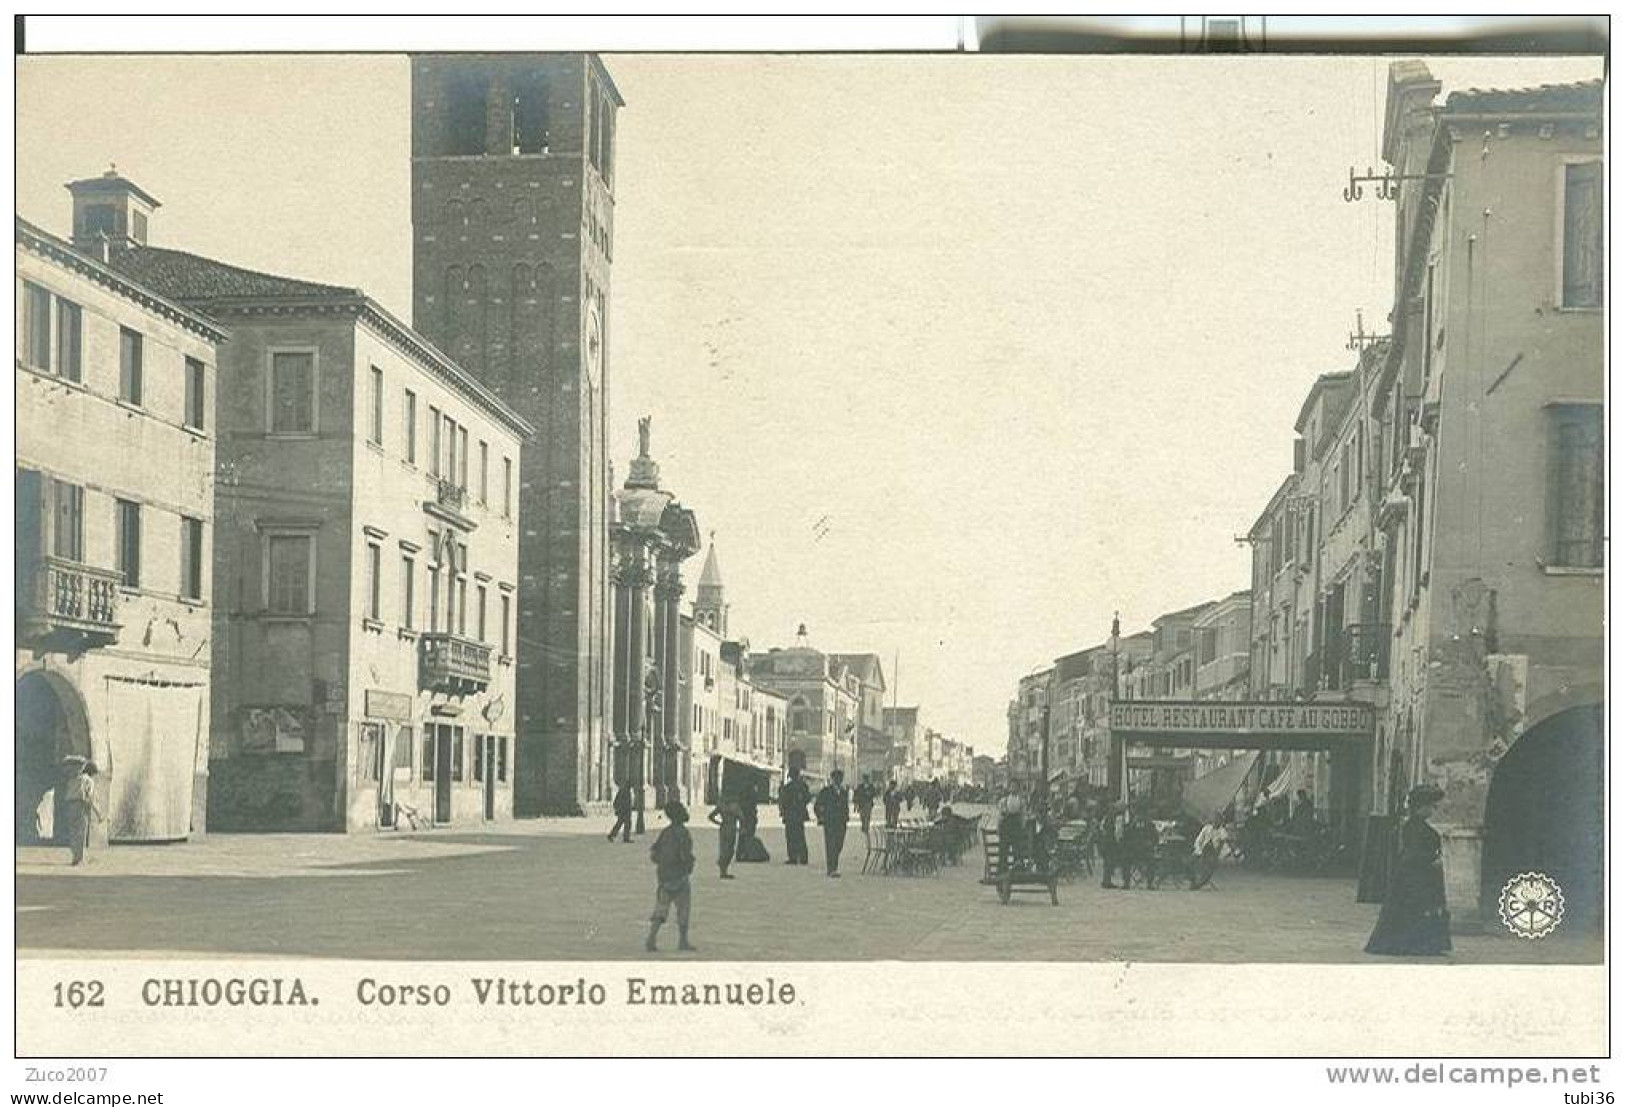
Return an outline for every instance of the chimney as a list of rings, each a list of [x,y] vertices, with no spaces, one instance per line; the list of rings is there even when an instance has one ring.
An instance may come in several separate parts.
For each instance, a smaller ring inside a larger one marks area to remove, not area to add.
[[[120,174],[114,165],[102,175],[66,184],[73,198],[73,243],[79,249],[105,261],[113,251],[147,245],[149,220],[160,201]]]

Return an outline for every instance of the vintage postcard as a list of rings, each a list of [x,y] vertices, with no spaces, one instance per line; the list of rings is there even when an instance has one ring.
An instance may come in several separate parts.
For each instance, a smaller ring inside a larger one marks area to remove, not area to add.
[[[528,36],[507,52],[24,54],[16,59],[16,1052],[23,1057],[638,1055],[1595,1056],[1605,1055],[1605,86],[1601,57],[624,53],[555,49]]]

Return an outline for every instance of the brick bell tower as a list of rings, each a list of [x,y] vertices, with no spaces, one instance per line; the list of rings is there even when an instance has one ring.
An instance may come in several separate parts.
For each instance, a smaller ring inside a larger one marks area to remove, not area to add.
[[[539,429],[521,451],[516,494],[520,528],[517,632],[515,814],[569,813],[610,798],[612,781],[607,716],[611,660],[608,575],[609,472],[605,451],[610,268],[612,251],[615,115],[624,102],[598,57],[578,54],[415,55],[412,60],[413,325]]]

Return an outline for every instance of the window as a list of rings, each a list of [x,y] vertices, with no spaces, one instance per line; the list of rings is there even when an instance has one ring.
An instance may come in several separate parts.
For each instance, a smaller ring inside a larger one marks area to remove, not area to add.
[[[435,741],[436,727],[431,725],[425,727],[423,731],[422,746],[420,759],[421,771],[421,779],[426,782],[433,781],[435,777]]]
[[[77,562],[83,562],[83,487],[52,478],[49,484],[50,489],[52,522],[51,555]]]
[[[77,304],[58,298],[56,302],[57,310],[56,373],[66,379],[76,382],[82,380],[82,310]]]
[[[315,355],[308,352],[276,352],[272,354],[269,388],[270,421],[269,432],[273,434],[308,435],[316,431],[315,392]]]
[[[376,781],[381,780],[383,775],[383,763],[385,755],[384,744],[385,731],[383,724],[364,722],[360,724],[360,742],[363,758],[368,766],[369,779]]]
[[[120,328],[120,384],[119,399],[127,403],[138,406],[142,403],[143,338],[141,334],[127,328]]]
[[[438,408],[432,405],[429,409],[429,421],[431,433],[430,446],[430,474],[438,477],[441,473],[441,414]]]
[[[412,727],[404,725],[399,728],[394,748],[393,769],[404,769],[409,772],[412,766],[412,755],[414,740],[414,732]]]
[[[454,782],[459,782],[463,780],[465,775],[465,749],[464,734],[461,727],[452,727],[451,732],[451,738],[450,779]]]
[[[409,555],[403,555],[402,560],[403,586],[402,609],[402,626],[409,629],[414,628],[414,605],[415,559]]]
[[[457,433],[457,450],[458,454],[457,479],[459,488],[466,492],[468,485],[468,451],[469,439],[467,427],[459,427]]]
[[[548,88],[545,79],[532,75],[527,75],[518,81],[514,90],[511,108],[511,153],[516,154],[540,154],[549,152],[550,142],[548,123]]]
[[[482,643],[486,641],[487,629],[487,587],[483,584],[479,584],[476,589],[477,597],[477,639]]]
[[[367,617],[376,622],[381,620],[381,546],[376,543],[367,543],[366,577]]]
[[[23,329],[24,345],[23,356],[25,364],[32,368],[47,371],[51,371],[51,295],[45,288],[24,281],[24,325]]]
[[[1549,408],[1549,553],[1551,564],[1560,567],[1599,568],[1603,565],[1604,501],[1603,409],[1599,404],[1563,404]]]
[[[416,464],[417,458],[416,442],[417,402],[416,394],[409,389],[404,391],[404,417],[405,460],[411,464]]]
[[[513,485],[513,473],[512,462],[510,458],[504,457],[503,462],[504,476],[502,513],[504,518],[511,518],[511,512]]]
[[[432,634],[439,631],[440,592],[441,566],[438,560],[430,562],[429,569],[430,590],[429,595],[429,612],[428,629]]]
[[[117,561],[116,568],[122,574],[124,587],[134,589],[140,587],[141,521],[140,504],[120,499],[116,501]]]
[[[206,371],[203,361],[188,357],[185,361],[184,400],[185,409],[184,414],[185,425],[190,428],[200,430],[205,428]]]
[[[482,440],[479,444],[479,466],[478,501],[481,506],[485,506],[488,501],[489,467],[489,448],[488,443]]]
[[[1601,162],[1593,161],[1564,165],[1562,248],[1562,306],[1568,308],[1599,308],[1602,302],[1603,276],[1603,203]]]
[[[115,208],[109,205],[97,205],[84,208],[80,219],[82,236],[92,238],[98,235],[116,236],[117,232],[117,214]]]
[[[203,521],[193,518],[181,517],[181,596],[186,599],[200,600],[203,595],[204,556]]]
[[[309,535],[270,535],[266,541],[266,608],[271,614],[292,615],[308,615],[311,610],[311,569],[312,539]]]
[[[370,369],[371,391],[371,423],[369,439],[374,445],[381,445],[383,441],[384,401],[384,379],[383,370],[373,365]]]
[[[480,155],[486,153],[488,78],[478,74],[459,74],[453,81],[447,91],[447,153],[451,155]]]
[[[499,652],[500,656],[510,656],[509,649],[511,613],[511,597],[504,593],[500,598],[500,639],[498,643]]]
[[[496,740],[496,749],[497,757],[496,776],[498,782],[506,782],[508,774],[508,736],[498,736]]]
[[[473,737],[473,779],[476,784],[484,781],[486,772],[484,751],[486,747],[485,736],[476,733]]]

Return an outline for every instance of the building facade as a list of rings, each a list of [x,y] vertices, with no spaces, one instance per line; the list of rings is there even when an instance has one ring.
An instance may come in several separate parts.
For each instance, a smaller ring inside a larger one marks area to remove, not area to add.
[[[1454,93],[1438,104],[1439,85],[1419,62],[1391,67],[1383,159],[1406,177],[1397,199],[1393,337],[1378,371],[1375,463],[1384,572],[1377,591],[1379,619],[1393,629],[1387,730],[1403,776],[1437,782],[1446,793],[1437,815],[1445,841],[1445,887],[1454,918],[1468,926],[1491,914],[1503,881],[1522,870],[1545,871],[1562,885],[1572,915],[1594,921],[1602,918],[1604,495],[1604,396],[1603,89],[1600,83]]]
[[[112,175],[75,185],[75,244],[18,219],[15,230],[17,370],[15,650],[17,843],[65,842],[65,815],[58,797],[66,756],[84,757],[98,764],[97,799],[107,818],[90,829],[98,841],[173,841],[204,833],[209,790],[214,573],[217,355],[226,328],[110,266],[107,256],[146,239],[147,219],[157,202],[123,178]]]
[[[518,574],[517,466],[530,427],[490,392],[359,290],[255,272],[182,251],[141,244],[112,254],[110,263],[231,329],[220,351],[215,505],[212,729],[208,825],[223,830],[358,831],[409,823],[472,823],[512,816],[515,592]]]
[[[787,721],[784,768],[800,767],[813,781],[827,781],[832,772],[839,768],[850,783],[857,778],[857,753],[855,737],[862,690],[860,679],[845,666],[834,662],[829,655],[812,647],[803,625],[793,646],[748,654],[747,667],[751,684],[783,697]]]
[[[520,537],[517,793],[519,814],[568,813],[608,800],[613,787],[609,557],[610,486],[606,442],[611,261],[613,254],[615,116],[623,100],[596,56],[555,54],[417,55],[412,62],[413,325],[539,430],[539,442],[522,455],[518,497],[526,525]]]

